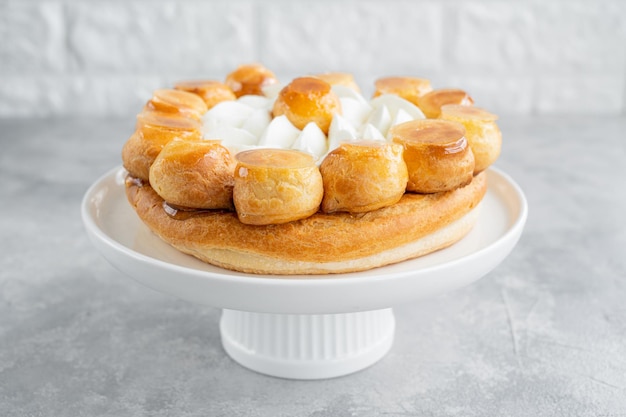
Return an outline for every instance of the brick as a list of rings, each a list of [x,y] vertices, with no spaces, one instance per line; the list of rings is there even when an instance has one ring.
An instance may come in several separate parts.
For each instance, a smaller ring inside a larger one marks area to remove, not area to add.
[[[462,65],[468,71],[475,72],[484,71],[536,75],[545,72],[570,74],[583,71],[587,73],[593,72],[620,71],[624,68],[624,53],[623,46],[626,41],[626,27],[623,23],[626,12],[626,5],[617,1],[609,2],[604,1],[590,2],[580,1],[497,3],[481,1],[469,1],[447,10],[452,24],[447,39],[449,56],[453,65]]]
[[[271,68],[286,72],[303,74],[326,71],[345,71],[364,75],[400,73],[414,74],[427,69],[439,68],[441,63],[441,10],[439,4],[407,1],[379,2],[368,1],[354,2],[284,2],[267,4],[261,17],[264,23],[260,37],[263,41],[260,47],[262,61]]]
[[[66,68],[67,58],[65,46],[65,30],[63,10],[61,4],[52,2],[22,2],[0,2],[0,55],[0,73],[5,74],[16,74],[31,73],[36,74],[48,71],[59,71]]]
[[[507,72],[512,73],[523,73],[532,54],[533,44],[529,42],[533,30],[535,18],[531,8],[527,3],[469,1],[446,9],[446,56],[448,60],[449,67],[472,74],[489,73],[495,74]]]
[[[575,2],[545,2],[534,6],[536,20],[530,41],[534,47],[531,60],[535,70],[548,71],[552,73],[577,74],[621,72],[625,69],[626,22],[626,2],[586,1],[577,1]]]
[[[66,114],[63,83],[59,83],[56,77],[46,76],[33,77],[29,76],[9,75],[3,77],[3,81],[0,85],[0,117],[4,118],[15,117],[48,116]]]
[[[619,76],[583,76],[555,77],[543,76],[538,78],[534,101],[535,109],[538,113],[565,114],[621,114],[625,108],[624,97],[624,78]]]
[[[73,75],[69,76],[42,76],[38,77],[20,76],[8,76],[0,86],[0,118],[18,117],[93,116],[121,116],[131,118],[140,111],[155,89],[165,87],[171,84],[162,78],[153,76],[120,76],[102,75],[98,76]]]
[[[157,76],[125,75],[121,76],[113,75],[101,76],[74,76],[68,82],[66,95],[67,101],[67,110],[70,114],[87,115],[94,115],[105,114],[115,116],[132,116],[140,112],[143,106],[149,99],[155,89],[170,86],[163,78]]]
[[[95,71],[112,70],[122,72],[135,72],[139,71],[161,74],[202,75],[205,71],[229,70],[239,63],[255,60],[254,35],[255,30],[254,9],[250,3],[204,2],[109,2],[73,3],[69,6],[69,41],[73,54],[74,68]]]
[[[435,88],[458,87],[467,90],[480,106],[497,114],[552,113],[625,113],[626,88],[626,2],[620,0],[503,2],[477,0],[440,2],[399,0],[378,1],[260,2],[256,0],[213,1],[185,0],[79,2],[64,0],[0,1],[0,117],[87,115],[126,115],[136,113],[155,88],[169,87],[175,80],[203,77],[221,79],[239,64],[259,60],[276,72],[283,82],[309,73],[334,70],[352,72],[367,98],[372,95],[374,79],[387,75],[408,75],[430,78]]]
[[[498,115],[507,114],[526,114],[532,111],[533,107],[533,90],[534,84],[532,78],[509,75],[475,76],[460,75],[455,76],[450,76],[446,79],[434,84],[435,88],[459,88],[465,90],[475,100],[475,105]]]

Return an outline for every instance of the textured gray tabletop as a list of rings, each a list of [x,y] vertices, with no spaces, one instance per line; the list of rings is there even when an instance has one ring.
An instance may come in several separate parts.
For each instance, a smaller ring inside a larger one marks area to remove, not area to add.
[[[219,310],[191,304],[143,287],[111,267],[89,243],[79,215],[80,200],[90,183],[118,163],[121,146],[132,131],[132,120],[104,120],[0,121],[0,235],[0,416],[363,416],[395,415],[510,416],[626,416],[626,147],[624,118],[501,118],[505,150],[496,165],[516,179],[527,195],[530,211],[525,233],[511,255],[494,271],[475,284],[440,297],[394,307],[397,323],[395,343],[389,354],[372,367],[346,377],[316,381],[293,381],[259,375],[239,366],[223,352],[218,333]]]

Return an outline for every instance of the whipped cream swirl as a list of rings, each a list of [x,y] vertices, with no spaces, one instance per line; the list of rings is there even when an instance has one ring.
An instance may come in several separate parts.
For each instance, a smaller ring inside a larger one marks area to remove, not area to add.
[[[263,96],[245,95],[234,101],[224,101],[211,108],[203,117],[203,139],[217,139],[234,154],[244,150],[256,148],[276,148],[300,150],[315,155],[319,164],[329,152],[338,147],[342,143],[363,140],[389,141],[388,132],[391,127],[408,121],[426,118],[421,110],[412,103],[395,95],[387,94],[368,100],[351,88],[339,85],[331,86],[341,103],[342,114],[334,114],[327,137],[315,123],[310,122],[301,130],[295,127],[284,115],[272,118],[271,113],[276,98],[282,86],[276,84],[266,89]]]

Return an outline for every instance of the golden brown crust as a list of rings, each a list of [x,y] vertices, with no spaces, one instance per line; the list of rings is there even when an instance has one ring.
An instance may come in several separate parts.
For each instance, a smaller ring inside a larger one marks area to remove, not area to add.
[[[152,164],[165,145],[175,138],[182,138],[192,140],[201,140],[200,123],[193,119],[174,114],[158,114],[154,112],[143,112],[138,115],[136,131],[131,136],[124,145],[122,151],[122,157],[123,165],[132,175],[145,181],[149,181],[149,171]]]
[[[344,211],[354,213],[361,213],[374,210],[397,203],[405,192],[408,178],[407,169],[403,157],[403,147],[399,144],[376,141],[360,141],[343,144],[329,153],[321,164],[320,169],[324,182],[324,197],[322,201],[322,212],[329,213]]]
[[[330,84],[331,86],[338,85],[344,86],[352,89],[357,92],[360,92],[360,88],[355,81],[353,75],[349,73],[341,72],[328,72],[314,75],[314,77],[318,78]]]
[[[190,208],[211,209],[233,209],[232,197],[234,181],[233,175],[235,163],[228,150],[221,145],[219,141],[174,139],[165,145],[150,168],[149,181],[154,190],[165,200],[172,205]]]
[[[392,94],[397,95],[410,102],[417,105],[419,97],[433,90],[430,81],[422,78],[408,77],[384,77],[376,80],[375,83],[375,91],[372,97],[376,97],[385,94]]]
[[[441,119],[454,121],[463,124],[466,130],[466,137],[474,155],[475,163],[474,174],[484,171],[497,160],[501,152],[502,138],[501,132],[496,122],[497,116],[480,108],[457,105],[446,105],[442,107]]]
[[[204,113],[208,110],[206,104],[198,95],[185,91],[174,89],[159,89],[154,92],[152,97],[146,104],[144,111],[154,111],[161,114],[174,114],[199,120]]]
[[[331,90],[331,85],[325,81],[315,77],[301,77],[295,79],[289,84],[281,90],[274,104],[273,111],[274,117],[285,115],[293,125],[299,129],[303,129],[309,122],[315,122],[324,134],[328,134],[330,124],[335,113],[341,114],[341,104],[339,99],[335,93]]]
[[[472,106],[474,102],[472,98],[463,90],[457,89],[436,89],[422,96],[417,100],[417,104],[427,118],[436,118],[440,116],[442,106],[449,104],[453,104],[467,106]]]
[[[278,81],[274,73],[260,64],[248,64],[239,66],[235,71],[228,74],[226,78],[225,83],[233,92],[238,97],[245,95],[263,95],[263,88],[278,83]]]
[[[408,179],[407,190],[420,193],[433,193],[451,190],[469,183],[472,179],[474,168],[474,157],[465,137],[465,128],[460,123],[435,119],[424,119],[411,121],[392,127],[389,132],[392,141],[404,145],[404,158],[408,171]]]
[[[313,157],[309,154],[295,150],[279,149],[255,149],[237,154],[236,158],[238,162],[235,171],[235,181],[233,193],[233,198],[239,220],[243,223],[255,225],[264,225],[285,223],[308,217],[317,212],[324,192],[321,175]]]
[[[366,270],[420,256],[453,244],[471,230],[478,215],[478,206],[486,191],[486,174],[481,173],[499,154],[501,136],[493,116],[486,112],[440,111],[448,103],[473,104],[472,99],[463,90],[441,90],[428,94],[432,89],[429,80],[411,77],[389,77],[377,79],[375,95],[394,94],[421,107],[427,116],[453,120],[428,119],[398,124],[407,115],[398,113],[389,132],[388,141],[369,146],[352,142],[330,152],[319,169],[310,155],[297,151],[281,149],[259,149],[239,154],[237,160],[216,141],[202,141],[202,114],[219,102],[250,94],[265,95],[268,99],[248,101],[256,108],[274,100],[271,116],[284,116],[299,130],[313,121],[327,137],[333,116],[342,114],[340,95],[351,94],[344,88],[330,88],[338,84],[359,90],[350,73],[328,73],[295,79],[282,90],[274,74],[262,65],[241,65],[227,76],[224,84],[214,81],[189,81],[176,84],[174,89],[156,90],[138,117],[136,130],[122,150],[123,163],[129,174],[126,184],[127,199],[148,228],[172,246],[205,262],[233,270],[258,274],[292,275],[341,273]],[[376,153],[383,148],[391,151],[393,157]],[[345,110],[356,120],[356,107]],[[475,163],[473,149],[481,160]]]
[[[168,215],[163,207],[164,202],[149,185],[140,185],[135,181],[126,181],[126,187],[128,200],[144,223],[162,239],[183,252],[193,255],[206,262],[230,269],[261,274],[316,274],[358,271],[401,261],[425,254],[449,245],[460,239],[471,228],[472,222],[468,220],[443,239],[432,242],[427,238],[461,222],[480,202],[486,191],[486,175],[479,174],[465,187],[449,192],[424,195],[406,193],[400,201],[392,206],[358,215],[344,213],[328,214],[317,213],[305,219],[280,225],[256,226],[241,223],[234,212],[216,211],[200,212],[179,217]],[[414,249],[414,243],[421,243]]]
[[[229,87],[219,81],[211,80],[191,80],[189,81],[182,81],[175,84],[175,89],[184,91],[198,95],[205,103],[208,109],[210,109],[220,102],[235,100],[237,97]]]

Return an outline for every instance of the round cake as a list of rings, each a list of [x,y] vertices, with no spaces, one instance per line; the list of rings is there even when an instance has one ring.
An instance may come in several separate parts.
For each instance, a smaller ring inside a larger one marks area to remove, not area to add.
[[[282,84],[272,71],[259,64],[243,65],[219,80],[182,80],[169,89],[157,89],[138,115],[136,129],[125,144],[122,153],[123,166],[127,170],[126,191],[129,202],[145,225],[171,246],[208,263],[231,270],[288,277],[295,275],[318,275],[362,271],[418,257],[452,245],[465,236],[476,222],[480,203],[487,189],[485,170],[500,154],[501,136],[493,114],[476,107],[465,91],[448,89],[433,90],[428,80],[415,77],[381,77],[375,84],[371,99],[367,99],[351,74],[338,72],[304,75]]]

